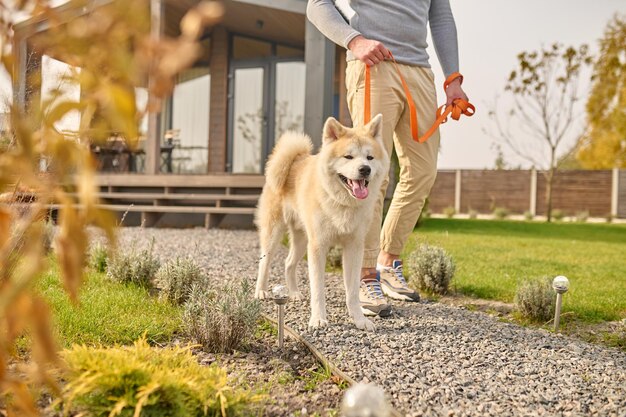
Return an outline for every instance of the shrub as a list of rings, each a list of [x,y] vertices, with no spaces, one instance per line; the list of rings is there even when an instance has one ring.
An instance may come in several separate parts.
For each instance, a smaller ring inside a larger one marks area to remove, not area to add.
[[[553,209],[551,212],[551,216],[554,220],[559,221],[563,220],[564,216],[564,212],[562,210],[558,209]]]
[[[155,280],[155,285],[160,291],[160,297],[169,301],[175,304],[182,304],[188,299],[191,288],[194,283],[201,283],[204,281],[202,272],[199,266],[190,258],[182,258],[178,257],[168,262],[160,267],[156,273]]]
[[[447,218],[453,218],[456,213],[456,209],[453,207],[451,206],[447,206],[449,207],[444,208],[443,213]]]
[[[581,211],[576,214],[576,221],[579,222],[583,223],[586,222],[589,216],[589,211]]]
[[[160,266],[160,262],[153,254],[153,243],[149,248],[138,252],[132,248],[128,253],[122,253],[118,252],[113,258],[109,260],[107,267],[107,276],[115,281],[123,283],[132,283],[145,288],[152,288],[152,280]]]
[[[530,211],[525,211],[524,214],[524,218],[526,221],[530,221],[533,220],[534,216],[533,215]]]
[[[251,283],[244,279],[239,282],[233,282],[225,285],[218,289],[213,289],[201,284],[194,284],[191,289],[189,297],[184,306],[183,320],[185,324],[185,332],[208,352],[232,352],[253,335],[260,315],[260,301],[252,298],[254,290]]]
[[[505,219],[509,216],[509,212],[507,208],[501,207],[496,207],[493,211],[493,217],[499,220],[503,220]]]
[[[472,219],[476,219],[478,214],[476,210],[470,209],[468,212],[469,218]]]
[[[528,279],[521,282],[518,286],[515,298],[515,303],[519,312],[525,317],[537,321],[545,321],[550,319],[554,311],[555,294],[550,281],[547,277],[540,278]]]
[[[613,219],[613,215],[609,213],[609,214],[606,215],[605,219],[607,223],[612,223]]]
[[[132,347],[92,348],[80,346],[64,351],[62,355],[67,365],[67,381],[60,403],[65,413],[96,417],[119,416],[197,416],[244,415],[261,397],[234,387],[229,386],[225,370],[216,366],[201,366],[188,347],[173,347],[162,349],[151,348],[145,340],[138,340]]]
[[[105,246],[99,243],[91,247],[90,256],[90,265],[92,269],[96,271],[101,273],[106,272],[107,268],[108,260],[108,252]]]
[[[430,246],[422,243],[416,251],[409,255],[408,261],[412,279],[420,289],[435,294],[444,294],[448,292],[449,285],[454,275],[455,269],[455,264],[451,257],[440,247]]]
[[[340,247],[336,246],[332,247],[328,253],[327,258],[327,265],[331,268],[340,268],[342,265],[342,251]]]

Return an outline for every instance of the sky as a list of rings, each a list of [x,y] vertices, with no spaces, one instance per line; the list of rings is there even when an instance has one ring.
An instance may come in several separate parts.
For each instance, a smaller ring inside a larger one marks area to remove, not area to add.
[[[598,40],[602,37],[606,25],[616,12],[626,17],[626,0],[526,0],[522,1],[500,0],[450,0],[458,31],[460,71],[464,76],[463,86],[471,101],[478,109],[474,117],[446,123],[442,128],[442,142],[439,164],[439,169],[480,168],[493,168],[497,153],[493,147],[494,139],[484,134],[483,129],[493,130],[492,122],[488,116],[488,109],[492,107],[496,96],[500,95],[498,103],[503,105],[507,103],[503,90],[509,74],[516,67],[516,57],[519,52],[536,50],[557,42],[575,46],[587,43],[595,54],[598,49]],[[443,76],[432,45],[428,50],[439,89],[439,102],[445,97],[442,88]],[[510,165],[527,167],[528,164],[503,148],[505,159]],[[585,80],[585,98],[589,85],[588,76]],[[584,124],[582,120],[576,128],[582,129]]]
[[[626,0],[526,0],[522,1],[500,0],[450,0],[458,31],[460,68],[464,78],[463,86],[471,101],[477,108],[475,116],[471,118],[462,118],[460,122],[450,121],[442,127],[442,142],[439,164],[439,169],[478,168],[493,168],[497,154],[492,137],[485,134],[483,130],[494,131],[488,112],[498,95],[498,104],[505,108],[508,101],[503,91],[507,77],[516,66],[516,57],[519,52],[536,50],[556,42],[576,46],[586,42],[594,53],[598,50],[598,41],[602,36],[606,25],[616,12],[626,16]],[[443,75],[431,44],[429,52],[439,91],[439,101],[443,103]],[[503,147],[505,159],[510,165],[528,167],[528,164]],[[9,87],[5,77],[0,74],[0,95],[8,95]],[[583,85],[584,98],[589,87],[588,76]],[[585,123],[581,119],[575,128],[580,131]],[[576,137],[572,136],[569,145],[573,145]],[[519,140],[528,140],[521,135]]]

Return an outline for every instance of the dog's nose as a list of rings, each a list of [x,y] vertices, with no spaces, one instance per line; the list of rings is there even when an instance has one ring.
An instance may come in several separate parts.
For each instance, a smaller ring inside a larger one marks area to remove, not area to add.
[[[371,172],[371,167],[366,165],[363,165],[359,167],[359,173],[363,176],[369,176]]]

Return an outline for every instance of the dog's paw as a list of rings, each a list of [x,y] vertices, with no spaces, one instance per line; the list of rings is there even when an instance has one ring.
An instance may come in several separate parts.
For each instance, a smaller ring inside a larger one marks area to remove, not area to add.
[[[301,291],[294,291],[290,292],[289,296],[291,300],[299,301],[304,300],[304,297]]]
[[[266,290],[258,290],[258,288],[255,292],[255,298],[258,299],[268,299],[272,298],[272,296],[270,292]]]
[[[358,329],[372,332],[376,330],[374,323],[370,320],[366,318],[362,318],[364,319],[355,320],[355,324]]]
[[[321,318],[311,317],[310,321],[309,322],[309,328],[312,329],[324,327],[328,325],[328,320],[322,319]]]

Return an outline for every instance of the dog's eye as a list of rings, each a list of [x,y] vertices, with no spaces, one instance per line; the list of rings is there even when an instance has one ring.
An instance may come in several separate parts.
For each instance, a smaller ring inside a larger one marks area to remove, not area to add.
[[[353,159],[353,156],[351,155],[344,155],[344,158],[349,160]]]
[[[368,155],[367,158],[367,160],[371,160],[370,161],[374,159],[374,157],[370,155]]]

